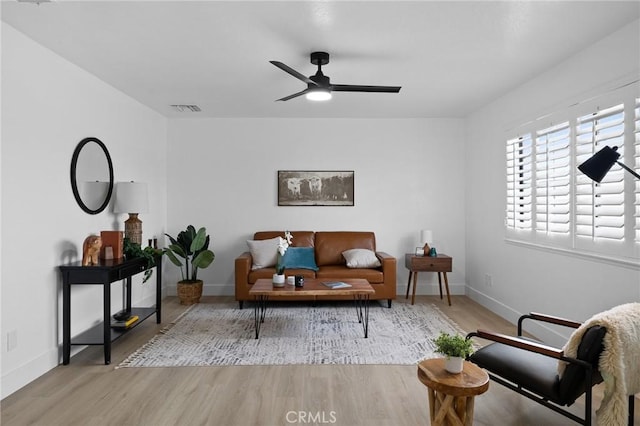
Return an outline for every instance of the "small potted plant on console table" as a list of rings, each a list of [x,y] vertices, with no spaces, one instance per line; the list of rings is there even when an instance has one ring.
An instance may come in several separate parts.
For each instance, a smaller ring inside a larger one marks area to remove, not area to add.
[[[186,230],[182,231],[174,238],[167,234],[165,234],[170,240],[171,244],[164,251],[167,256],[173,264],[179,267],[182,275],[182,280],[177,283],[177,292],[181,304],[186,305],[198,303],[202,294],[203,281],[197,279],[197,273],[200,268],[207,268],[213,261],[215,257],[214,253],[208,249],[210,238],[206,233],[206,229],[202,227],[196,233],[195,226],[189,225]]]
[[[473,353],[473,347],[470,340],[458,334],[453,335],[443,332],[441,332],[439,336],[433,340],[436,346],[436,352],[445,355],[445,368],[448,372],[456,374],[461,372],[463,368],[463,362],[466,357]]]
[[[151,276],[153,271],[157,257],[162,255],[163,251],[154,248],[150,246],[143,248],[142,249],[139,243],[131,242],[129,238],[123,238],[123,253],[126,260],[130,260],[141,257],[146,259],[147,267],[148,269],[144,272],[142,284],[146,283]]]

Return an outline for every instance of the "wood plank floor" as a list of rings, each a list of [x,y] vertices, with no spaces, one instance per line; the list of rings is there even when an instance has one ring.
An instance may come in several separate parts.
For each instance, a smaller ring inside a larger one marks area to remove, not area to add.
[[[211,425],[230,426],[308,424],[410,426],[429,425],[427,391],[417,378],[415,366],[364,365],[318,365],[150,368],[114,368],[129,354],[146,342],[164,326],[149,320],[114,344],[111,365],[103,365],[102,347],[89,347],[72,358],[70,365],[58,367],[1,401],[1,422],[2,426],[23,425],[69,426],[76,425],[141,425]],[[476,398],[474,424],[490,426],[511,425],[517,426],[570,425],[575,423],[492,382],[488,392]],[[453,307],[436,297],[420,296],[415,303],[434,303],[466,331],[482,328],[513,334],[515,327],[464,296],[452,296]],[[185,309],[171,296],[163,302],[164,324],[168,323]],[[601,399],[601,389],[596,389],[594,407],[598,407]],[[579,414],[583,411],[583,404],[580,399],[572,409]],[[640,425],[640,402],[636,402],[636,425]],[[401,296],[395,303],[407,303]]]

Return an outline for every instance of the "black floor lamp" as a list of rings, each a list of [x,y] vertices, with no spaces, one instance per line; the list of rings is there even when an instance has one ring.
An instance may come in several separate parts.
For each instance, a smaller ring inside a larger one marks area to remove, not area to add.
[[[629,172],[638,179],[640,179],[640,175],[630,168],[617,160],[621,156],[617,151],[618,147],[612,147],[606,146],[599,151],[580,165],[579,164],[578,169],[591,179],[599,183],[605,176],[614,164],[616,163]]]

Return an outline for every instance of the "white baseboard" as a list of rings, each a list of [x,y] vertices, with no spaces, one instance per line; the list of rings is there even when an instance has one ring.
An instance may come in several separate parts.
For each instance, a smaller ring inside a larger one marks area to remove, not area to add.
[[[1,399],[5,398],[39,377],[58,365],[60,358],[60,350],[56,348],[46,352],[39,356],[2,375],[1,386]]]
[[[438,284],[429,284],[419,283],[416,289],[416,295],[440,295],[440,292]],[[463,284],[457,284],[449,283],[449,289],[451,295],[466,295],[466,286]],[[405,282],[401,284],[397,284],[397,295],[406,295],[407,286]],[[443,283],[443,295],[446,295],[446,290]],[[411,292],[413,289],[411,287]]]
[[[62,363],[62,341],[58,346],[43,353],[35,358],[24,363],[17,368],[5,373],[4,370],[1,378],[0,399],[3,399]],[[137,306],[152,306],[156,304],[155,294],[151,294],[140,300],[133,303]],[[73,362],[73,356],[87,347],[85,346],[71,346],[71,362]]]
[[[481,305],[515,325],[513,331],[514,336],[517,332],[517,322],[520,316],[524,314],[499,301],[494,298],[483,293],[472,287],[466,286],[466,292],[467,296]],[[526,321],[523,328],[528,332],[535,336],[542,341],[552,346],[561,347],[567,341],[572,329],[568,329],[566,336],[537,321]]]

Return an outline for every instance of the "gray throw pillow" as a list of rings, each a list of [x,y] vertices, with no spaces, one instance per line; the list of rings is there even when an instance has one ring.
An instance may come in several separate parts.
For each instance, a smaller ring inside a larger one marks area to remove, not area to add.
[[[381,263],[373,251],[366,249],[350,249],[342,253],[346,261],[347,268],[373,268],[380,267]]]
[[[277,249],[279,240],[279,236],[274,238],[265,240],[247,240],[247,244],[252,256],[252,265],[251,270],[266,268],[275,266],[277,259]]]

